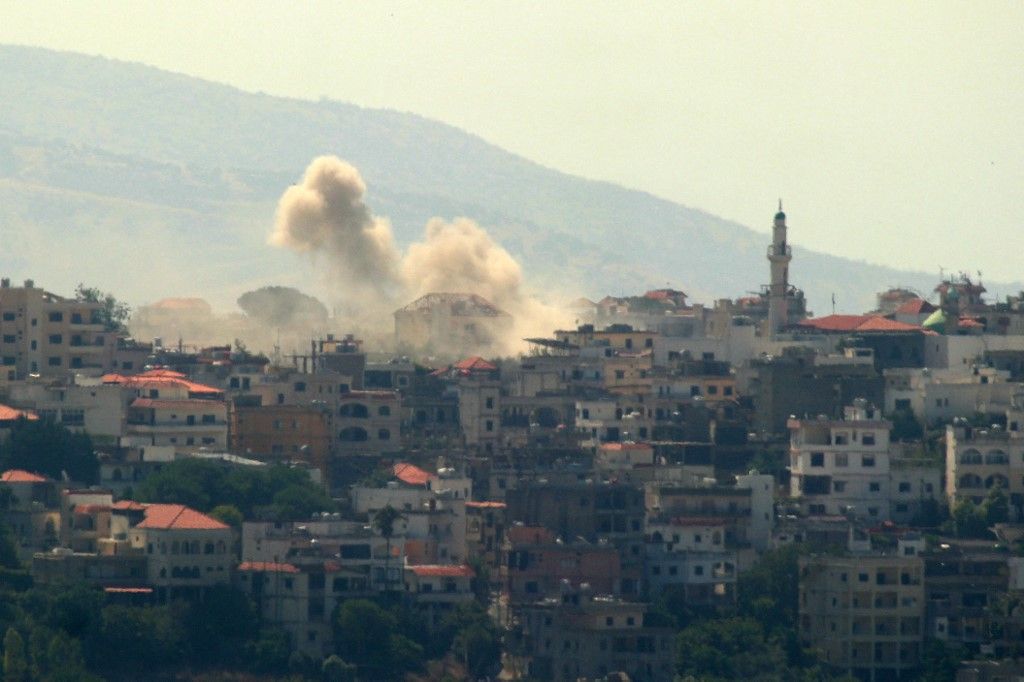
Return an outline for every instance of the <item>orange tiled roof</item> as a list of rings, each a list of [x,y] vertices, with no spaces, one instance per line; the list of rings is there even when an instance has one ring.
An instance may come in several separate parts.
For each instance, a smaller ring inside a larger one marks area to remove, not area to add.
[[[497,366],[479,356],[473,356],[459,361],[452,365],[452,369],[472,371],[479,371],[484,372],[498,370]]]
[[[834,314],[828,316],[803,320],[797,323],[798,327],[827,332],[921,332],[922,328],[918,325],[906,324],[875,315],[852,315]]]
[[[464,564],[462,565],[415,565],[406,567],[419,577],[475,577],[475,571],[469,566]]]
[[[482,508],[503,509],[507,507],[507,504],[503,502],[491,501],[466,501],[465,506],[469,508]]]
[[[44,476],[24,470],[16,469],[11,469],[3,472],[0,476],[0,481],[12,483],[43,482],[51,480]]]
[[[435,475],[425,471],[414,465],[400,461],[393,466],[393,474],[401,481],[409,485],[419,486],[424,485],[431,479],[437,478]]]
[[[20,418],[24,418],[30,421],[38,420],[38,416],[33,412],[10,407],[6,405],[0,404],[0,421],[14,421]]]
[[[922,298],[917,298],[907,301],[897,308],[895,314],[905,314],[916,315],[934,312],[937,307]]]
[[[188,380],[183,374],[168,370],[161,369],[144,372],[136,375],[128,376],[112,373],[104,375],[100,380],[105,384],[115,384],[135,388],[143,388],[163,385],[168,386],[178,386],[187,388],[188,392],[195,395],[220,395],[224,392],[220,389]]]
[[[649,443],[637,442],[627,443],[613,442],[599,444],[599,449],[606,450],[645,450],[652,449],[652,447]]]
[[[214,530],[229,529],[227,525],[211,517],[180,504],[147,504],[145,508],[145,519],[135,527],[144,529],[207,530]]]
[[[258,572],[295,573],[300,573],[299,569],[294,565],[287,563],[263,562],[243,562],[238,567],[238,571],[249,572],[247,571]]]

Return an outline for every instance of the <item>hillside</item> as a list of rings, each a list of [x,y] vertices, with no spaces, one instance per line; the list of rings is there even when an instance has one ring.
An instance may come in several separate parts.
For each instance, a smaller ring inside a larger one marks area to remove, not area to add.
[[[766,234],[644,193],[561,174],[504,151],[456,128],[416,116],[328,101],[308,102],[252,93],[140,65],[32,48],[0,46],[0,219],[0,270],[16,279],[31,277],[57,291],[70,291],[80,279],[122,293],[136,304],[171,295],[200,295],[225,308],[244,290],[263,284],[288,284],[321,294],[322,286],[307,261],[265,245],[277,199],[317,154],[335,154],[358,166],[368,184],[368,200],[375,213],[391,219],[400,245],[417,238],[428,218],[467,216],[482,224],[523,263],[531,288],[592,296],[633,292],[671,282],[703,301],[756,289],[767,278]],[[934,275],[897,271],[796,248],[791,278],[808,293],[813,308],[824,313],[834,291],[842,309],[859,310],[872,305],[875,290],[895,283],[930,291]],[[800,222],[791,219],[791,240],[800,243]],[[775,207],[765,206],[765,229]]]

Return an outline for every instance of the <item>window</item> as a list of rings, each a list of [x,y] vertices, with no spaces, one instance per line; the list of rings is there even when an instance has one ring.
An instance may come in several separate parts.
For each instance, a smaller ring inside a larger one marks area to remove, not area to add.
[[[383,405],[378,408],[378,416],[390,416],[391,412],[390,406]]]
[[[872,492],[879,492],[880,490],[880,483],[876,482],[873,482],[869,483],[869,491]]]
[[[833,481],[833,491],[839,493],[845,492],[846,486],[846,481]]]
[[[48,338],[49,343],[52,345],[58,345],[62,344],[62,334],[51,334]]]
[[[898,486],[899,492],[904,493],[911,491],[911,484],[908,482],[900,482]]]
[[[59,322],[63,321],[63,317],[62,313],[58,312],[49,312],[48,318],[50,322]]]
[[[56,356],[48,357],[48,366],[60,366],[62,363],[61,358]]]
[[[390,431],[387,429],[380,429],[378,432],[378,439],[384,441],[390,440]]]
[[[494,401],[493,397],[488,397],[485,401],[485,408],[488,409],[493,409],[494,407]]]
[[[862,438],[862,444],[868,446],[872,446],[876,444],[875,433],[865,433]]]
[[[12,321],[16,320],[15,313],[11,312],[5,312],[2,319],[5,321]]]
[[[725,396],[729,396],[733,395],[733,388],[730,386],[725,386],[723,389],[723,393]]]
[[[615,378],[619,380],[621,380],[625,378],[625,371],[623,370],[615,370]]]
[[[820,452],[816,452],[810,454],[810,465],[813,467],[824,467],[824,453]]]
[[[614,618],[610,616],[605,618],[605,623],[606,621],[606,626],[613,626],[614,624]]]
[[[294,382],[294,392],[306,392],[306,382]]]
[[[718,387],[715,385],[710,385],[707,387],[707,391],[708,395],[717,395],[718,391]]]
[[[14,335],[4,335],[3,338],[3,342],[5,343],[12,344],[16,342],[16,336]]]
[[[494,424],[492,420],[487,420],[485,424],[485,430],[488,432],[493,432],[494,428]]]
[[[694,567],[694,575],[697,576],[702,576],[704,573],[704,568],[702,565],[698,565]]]
[[[213,414],[203,414],[202,417],[202,424],[216,424],[216,416]]]
[[[875,466],[875,457],[872,455],[862,455],[862,467],[869,468]]]

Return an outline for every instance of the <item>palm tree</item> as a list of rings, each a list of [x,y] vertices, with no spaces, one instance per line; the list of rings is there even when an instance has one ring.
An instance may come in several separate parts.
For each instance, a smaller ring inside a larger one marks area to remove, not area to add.
[[[385,574],[385,590],[389,592],[390,586],[390,575],[391,539],[394,534],[396,521],[404,518],[401,513],[388,504],[374,515],[373,522],[373,527],[386,541]]]

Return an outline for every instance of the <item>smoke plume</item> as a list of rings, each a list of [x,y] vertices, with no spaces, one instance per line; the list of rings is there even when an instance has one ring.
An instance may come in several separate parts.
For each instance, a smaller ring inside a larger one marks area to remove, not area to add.
[[[386,296],[393,296],[396,285],[400,285],[398,269],[399,258],[389,222],[374,217],[363,200],[367,188],[357,169],[335,157],[317,157],[307,168],[301,183],[287,189],[279,201],[275,227],[269,241],[272,245],[327,258],[335,271],[335,275],[344,279],[344,283],[360,290],[370,289]]]
[[[366,187],[357,169],[336,157],[319,157],[309,165],[300,184],[287,189],[279,202],[275,227],[270,239],[271,245],[287,248],[326,261],[333,284],[361,295],[348,297],[340,306],[362,321],[373,318],[389,329],[393,310],[426,293],[473,293],[484,297],[516,318],[512,336],[493,348],[493,352],[513,352],[521,349],[521,338],[526,335],[546,335],[569,318],[560,311],[542,303],[524,292],[522,270],[518,262],[481,227],[465,217],[448,222],[436,217],[427,223],[422,240],[409,246],[404,256],[397,250],[389,222],[374,216],[364,201]]]

